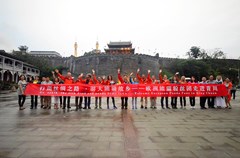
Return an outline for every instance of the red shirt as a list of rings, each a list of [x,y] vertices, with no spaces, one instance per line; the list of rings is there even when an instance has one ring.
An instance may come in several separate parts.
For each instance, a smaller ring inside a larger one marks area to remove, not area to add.
[[[71,77],[64,76],[59,73],[57,74],[59,78],[61,78],[64,82],[64,84],[73,84],[74,82],[72,75]]]

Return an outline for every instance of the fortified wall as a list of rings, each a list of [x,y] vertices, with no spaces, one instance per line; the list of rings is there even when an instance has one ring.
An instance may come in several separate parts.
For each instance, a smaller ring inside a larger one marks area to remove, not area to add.
[[[97,75],[113,75],[115,78],[117,75],[117,69],[120,68],[123,75],[124,74],[129,74],[132,72],[136,72],[137,69],[140,68],[141,72],[146,74],[148,69],[152,70],[151,71],[151,74],[153,74],[157,75],[159,71],[160,68],[169,69],[172,63],[173,64],[176,60],[180,60],[182,59],[168,58],[163,58],[156,56],[152,56],[140,54],[125,55],[117,54],[119,55],[101,54],[93,54],[89,55],[86,55],[78,57],[70,56],[72,57],[62,58],[49,58],[48,62],[49,62],[50,65],[54,67],[61,66],[68,68],[72,73],[76,75],[82,73],[86,74],[87,73],[91,72],[92,68],[93,69],[95,70]]]

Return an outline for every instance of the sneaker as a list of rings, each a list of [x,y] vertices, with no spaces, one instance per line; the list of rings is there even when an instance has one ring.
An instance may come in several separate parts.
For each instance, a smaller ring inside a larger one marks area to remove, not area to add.
[[[19,110],[24,110],[25,108],[24,107],[20,107]]]
[[[66,107],[69,109],[72,107],[70,106]]]
[[[100,109],[102,109],[101,105],[99,108]]]
[[[142,104],[141,107],[142,110],[144,108]]]
[[[117,107],[115,106],[112,108],[117,109]],[[109,108],[108,107],[108,109],[109,109]]]
[[[99,107],[95,106],[95,110],[96,109]]]
[[[88,108],[89,109],[91,109],[90,105]]]

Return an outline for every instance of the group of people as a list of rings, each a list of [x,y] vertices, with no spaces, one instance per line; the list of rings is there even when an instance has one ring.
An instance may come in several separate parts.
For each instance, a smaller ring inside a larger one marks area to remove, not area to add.
[[[227,77],[224,81],[220,75],[215,78],[211,74],[207,81],[207,77],[202,77],[202,80],[199,82],[196,81],[194,76],[192,76],[190,81],[187,81],[185,76],[180,77],[178,71],[172,78],[168,79],[167,75],[163,75],[161,69],[159,72],[158,81],[155,75],[150,75],[151,71],[149,69],[146,76],[145,74],[140,75],[140,69],[137,70],[136,75],[132,73],[129,75],[121,75],[120,69],[117,70],[118,76],[118,82],[115,82],[112,76],[110,75],[106,77],[104,76],[99,76],[97,77],[94,70],[92,70],[92,74],[85,74],[81,73],[75,81],[74,78],[69,71],[64,77],[57,69],[54,71],[52,71],[53,83],[50,79],[50,77],[42,77],[41,82],[38,76],[28,82],[35,84],[97,84],[104,85],[127,84],[197,84],[195,83],[204,84],[224,84],[228,92],[228,96],[216,97],[200,97],[200,105],[201,109],[206,109],[205,105],[207,101],[208,108],[231,108],[230,100],[231,101],[232,84]],[[22,74],[18,83],[18,101],[20,110],[26,109],[23,107],[26,97],[24,92],[28,83]],[[54,109],[60,109],[58,108],[67,109],[71,109],[70,102],[71,96],[54,96],[53,99]],[[75,96],[75,104],[76,110],[81,109],[91,109],[91,97]],[[148,101],[150,98],[150,108],[155,109],[157,108],[157,97],[140,97],[140,109],[148,109]],[[177,103],[178,97],[171,97],[171,102],[169,105],[169,97],[161,97],[160,101],[162,109],[170,109],[170,104],[172,109],[177,109]],[[46,109],[51,109],[52,100],[52,96],[40,96],[41,108]],[[38,96],[34,95],[31,95],[31,109],[37,108],[38,104]],[[95,109],[102,109],[102,97],[95,97]],[[121,97],[121,109],[128,109],[128,97]],[[180,108],[186,108],[186,97],[180,97]],[[132,97],[132,109],[137,109],[137,97]],[[195,108],[195,97],[189,97],[191,108]],[[111,97],[113,109],[117,109],[115,102],[115,98]],[[110,97],[107,97],[107,109],[109,109],[109,103]],[[234,97],[235,100],[235,94]]]

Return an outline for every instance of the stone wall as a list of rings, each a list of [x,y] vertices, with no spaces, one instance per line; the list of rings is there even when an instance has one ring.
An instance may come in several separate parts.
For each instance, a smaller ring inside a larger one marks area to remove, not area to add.
[[[59,66],[61,66],[66,67],[76,75],[82,73],[87,74],[85,73],[90,73],[93,68],[95,70],[97,75],[113,75],[115,78],[117,75],[117,69],[120,68],[122,72],[122,74],[129,74],[132,72],[136,72],[137,69],[140,68],[141,72],[146,74],[148,69],[149,69],[153,72],[150,74],[154,74],[157,75],[160,68],[163,68],[168,69],[171,64],[172,63],[178,59],[168,58],[160,58],[156,56],[152,56],[139,54],[129,55],[119,55],[99,54],[94,54],[90,55],[87,55],[79,57],[75,57],[73,56],[65,58],[48,58],[48,61],[50,65],[54,67]]]

